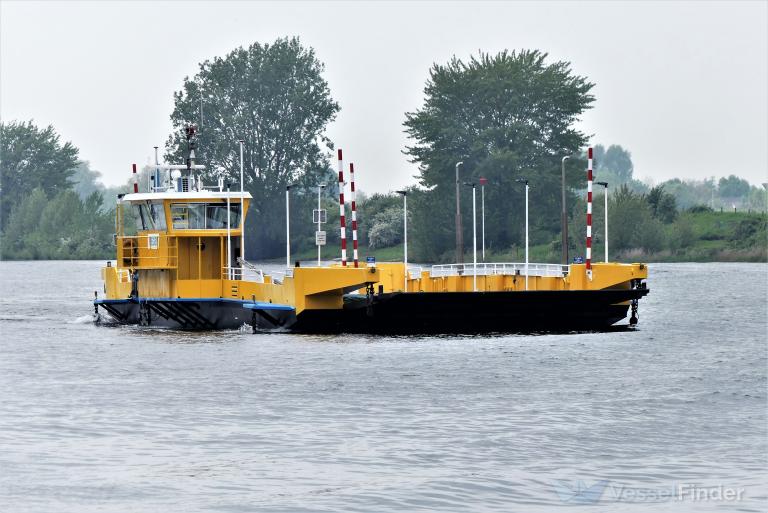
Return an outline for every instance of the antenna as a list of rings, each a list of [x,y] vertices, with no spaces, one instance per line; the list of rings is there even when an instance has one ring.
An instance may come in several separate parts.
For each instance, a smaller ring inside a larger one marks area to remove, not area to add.
[[[203,122],[203,93],[202,82],[202,78],[200,78],[198,86],[200,99],[199,116],[200,114],[200,128],[202,128]]]
[[[159,178],[159,169],[158,150],[158,146],[154,146],[155,156],[155,171],[153,177],[153,190],[157,189],[160,187]]]

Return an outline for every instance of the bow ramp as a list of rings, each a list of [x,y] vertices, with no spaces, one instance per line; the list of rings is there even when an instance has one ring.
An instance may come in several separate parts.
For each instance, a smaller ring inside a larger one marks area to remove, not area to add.
[[[252,299],[254,303],[289,305],[295,310],[296,316],[307,310],[341,310],[344,305],[344,295],[355,290],[362,289],[380,280],[379,271],[375,268],[359,268],[336,266],[330,267],[300,267],[288,269],[282,279],[278,281],[267,275],[262,283],[244,280],[225,280],[224,288],[237,293],[242,300]]]

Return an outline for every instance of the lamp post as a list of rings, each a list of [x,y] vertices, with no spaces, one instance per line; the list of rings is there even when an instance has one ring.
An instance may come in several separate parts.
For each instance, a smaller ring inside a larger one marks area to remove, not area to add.
[[[562,196],[561,225],[562,243],[562,265],[567,266],[569,261],[568,258],[568,232],[567,219],[565,173],[565,163],[571,156],[564,156],[561,161],[562,188],[561,192]]]
[[[228,182],[226,186],[227,194],[227,268],[227,279],[232,279],[231,260],[231,220],[230,215],[231,211],[230,204],[230,185]]]
[[[398,190],[397,193],[403,196],[404,214],[404,292],[408,291],[407,287],[408,283],[408,257],[407,234],[407,191],[403,190]]]
[[[479,180],[481,187],[481,220],[482,231],[481,229],[482,237],[482,261],[485,262],[485,220],[484,197],[484,188],[487,182],[486,178],[481,177]]]
[[[244,153],[244,140],[239,140],[240,154],[240,193],[241,225],[240,259],[241,261],[241,273],[244,268],[245,260],[245,220],[246,214],[245,210],[244,185],[244,161],[243,157]]]
[[[292,185],[287,185],[285,194],[286,206],[286,269],[291,267],[290,261],[291,257],[290,242],[290,195],[289,195]]]
[[[529,215],[528,210],[529,201],[528,203],[529,184],[528,179],[523,178],[515,180],[520,183],[524,183],[525,187],[525,290],[528,291],[528,280],[529,248]]]
[[[460,161],[455,164],[455,173],[456,177],[455,181],[456,189],[456,218],[455,222],[456,226],[456,255],[457,263],[463,263],[463,237],[460,208],[460,190],[459,171],[459,167],[463,165],[463,161]]]
[[[605,241],[604,260],[607,264],[608,260],[609,251],[608,246],[608,182],[596,182],[596,184],[604,186],[604,205],[605,227],[604,229],[605,233],[604,237]]]
[[[473,291],[476,292],[477,290],[477,252],[476,221],[476,189],[474,183],[465,183],[464,185],[472,188],[472,193],[473,221]]]
[[[324,189],[326,185],[324,184],[318,184],[318,196],[317,219],[317,232],[319,233],[321,230],[321,222],[322,218],[321,211],[321,197],[322,189]],[[318,239],[317,241],[318,251],[317,264],[319,268],[321,264],[321,246]]]

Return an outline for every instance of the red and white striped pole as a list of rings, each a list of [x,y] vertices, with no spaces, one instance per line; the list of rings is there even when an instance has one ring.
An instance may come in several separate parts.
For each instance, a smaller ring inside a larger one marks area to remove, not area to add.
[[[339,189],[340,215],[341,254],[341,262],[343,267],[346,267],[347,263],[346,252],[346,238],[344,194],[343,165],[342,150],[338,148],[338,167]]]
[[[132,166],[133,187],[133,193],[137,193],[139,192],[138,187],[137,166],[135,163]]]
[[[593,148],[589,146],[588,151],[587,188],[587,206],[586,229],[586,270],[587,276],[591,281],[592,277],[591,257],[592,241],[592,211],[593,177]]]
[[[357,230],[356,207],[356,196],[355,187],[354,168],[354,164],[350,162],[350,173],[351,195],[351,205],[352,227],[353,251],[353,257],[354,267],[358,268],[358,241]]]

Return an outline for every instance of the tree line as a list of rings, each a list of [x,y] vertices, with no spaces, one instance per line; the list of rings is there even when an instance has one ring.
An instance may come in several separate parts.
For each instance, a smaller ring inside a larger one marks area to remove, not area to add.
[[[404,152],[418,167],[417,183],[408,189],[411,258],[429,263],[455,259],[455,168],[459,161],[464,241],[471,241],[471,188],[464,185],[486,180],[486,239],[491,253],[510,258],[518,253],[524,239],[523,180],[530,182],[531,241],[546,259],[556,259],[560,243],[560,165],[566,155],[567,200],[572,248],[579,249],[583,230],[587,136],[574,126],[595,101],[592,82],[574,72],[569,62],[553,60],[538,49],[476,55],[431,66],[422,107],[405,114],[404,127],[412,142]],[[313,250],[315,226],[310,215],[317,203],[317,185],[324,182],[320,201],[328,213],[328,246],[339,247],[338,183],[332,160],[334,146],[324,133],[340,109],[323,77],[324,67],[310,47],[303,46],[298,38],[282,38],[268,44],[256,43],[201,63],[195,76],[183,78],[181,89],[175,93],[171,120],[174,128],[165,145],[165,161],[179,163],[187,158],[183,127],[198,124],[198,162],[206,163],[205,181],[239,183],[240,164],[238,139],[244,140],[245,188],[254,196],[247,222],[247,255],[253,259],[280,257],[284,250],[284,193],[290,185],[292,245],[298,254]],[[111,258],[115,195],[129,187],[105,188],[71,142],[63,142],[53,128],[15,121],[0,124],[0,249],[3,258]],[[722,210],[765,210],[765,192],[734,175],[697,181],[669,180],[656,186],[637,180],[630,152],[618,144],[594,146],[596,179],[610,183],[611,248],[618,254],[640,248],[646,251],[673,251],[673,245],[685,244],[689,216]],[[359,241],[372,253],[402,243],[402,197],[392,194],[358,195]],[[596,196],[596,214],[603,207]]]
[[[71,142],[63,142],[52,126],[39,128],[33,122],[12,122],[8,123],[0,122],[0,254],[3,259],[80,259],[109,258],[113,257],[112,236],[114,229],[114,211],[104,208],[103,186],[99,187],[91,182],[90,190],[86,187],[89,181],[73,182],[73,177],[87,170],[87,164],[78,159],[79,151]]]

